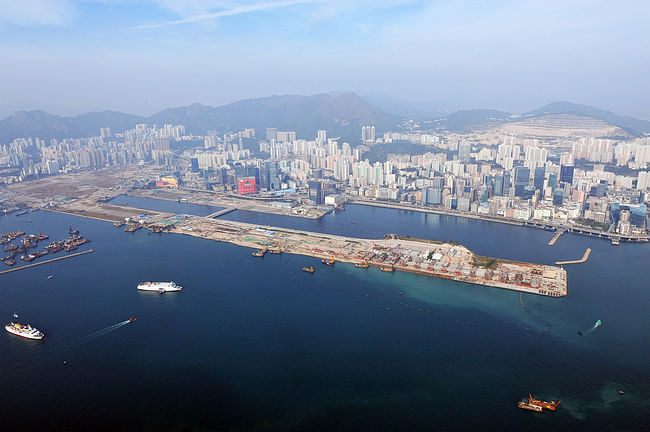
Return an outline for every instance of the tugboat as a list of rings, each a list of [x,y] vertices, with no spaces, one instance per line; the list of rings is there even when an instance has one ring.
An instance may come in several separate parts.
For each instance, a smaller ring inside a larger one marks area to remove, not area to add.
[[[12,266],[16,264],[16,261],[12,259],[8,259],[4,261],[5,264],[9,266]]]
[[[517,403],[517,407],[522,409],[529,410],[537,412],[542,412],[544,409],[552,411],[556,411],[557,407],[560,405],[560,401],[553,401],[549,402],[535,399],[529,392],[529,396],[528,400],[522,400]]]
[[[259,257],[263,257],[265,255],[266,251],[266,249],[260,249],[253,252],[252,251],[252,256]]]
[[[303,267],[302,270],[306,272],[313,273],[314,273],[315,270],[314,270],[313,266],[309,266],[311,267]]]
[[[325,259],[326,258],[321,259],[321,263],[331,266],[333,266],[335,263],[335,261],[333,257],[332,256],[329,260]]]

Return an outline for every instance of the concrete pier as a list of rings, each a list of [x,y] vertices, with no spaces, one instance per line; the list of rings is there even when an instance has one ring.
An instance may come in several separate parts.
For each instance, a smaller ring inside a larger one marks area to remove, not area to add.
[[[583,263],[587,261],[589,257],[591,252],[591,248],[587,248],[582,258],[578,260],[558,261],[555,262],[556,265],[561,265],[574,264]]]
[[[9,270],[0,271],[0,275],[29,268],[62,260],[94,252],[93,248],[85,251],[79,252],[42,261],[18,267],[7,269]]]
[[[549,246],[553,246],[559,238],[564,232],[564,230],[563,229],[559,229],[553,237],[549,242],[548,244]]]

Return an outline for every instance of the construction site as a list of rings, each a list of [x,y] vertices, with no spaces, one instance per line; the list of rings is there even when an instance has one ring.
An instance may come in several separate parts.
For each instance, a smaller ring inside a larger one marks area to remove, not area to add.
[[[253,256],[262,257],[267,253],[275,254],[288,253],[320,258],[324,264],[333,265],[338,262],[351,263],[360,268],[376,267],[385,272],[401,271],[481,285],[552,297],[562,297],[567,295],[567,272],[561,267],[512,261],[476,255],[462,245],[428,240],[405,238],[390,234],[381,239],[364,239],[222,220],[209,217],[165,214],[159,212],[154,215],[136,216],[114,223],[119,227],[126,226],[125,231],[132,232],[142,228],[157,232],[175,233],[226,242],[253,249]]]

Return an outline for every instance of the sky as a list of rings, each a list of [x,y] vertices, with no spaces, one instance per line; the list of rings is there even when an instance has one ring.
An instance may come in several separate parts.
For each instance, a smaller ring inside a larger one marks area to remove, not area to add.
[[[337,91],[351,91],[387,100],[396,99],[428,110],[451,112],[458,109],[487,108],[523,113],[557,100],[572,101],[650,120],[650,0],[515,0],[472,1],[468,0],[142,0],[0,0],[0,119],[17,110],[41,109],[62,116],[109,109],[144,115],[197,102],[214,107],[245,98],[287,94],[309,95]]]

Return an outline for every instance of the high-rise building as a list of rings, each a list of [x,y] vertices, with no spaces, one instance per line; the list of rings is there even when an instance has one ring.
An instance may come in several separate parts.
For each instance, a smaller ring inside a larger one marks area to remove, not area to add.
[[[563,202],[564,193],[562,189],[556,189],[553,193],[553,204],[557,206],[562,206]]]
[[[499,196],[505,195],[504,194],[504,176],[502,175],[496,175],[493,179],[492,181],[493,185],[493,194]]]
[[[317,141],[319,145],[323,144],[323,143],[327,142],[327,130],[318,130],[317,133]]]
[[[522,166],[515,167],[514,183],[515,191],[515,196],[520,197],[524,197],[525,193],[525,188],[529,185],[530,177],[530,168]]]
[[[275,128],[267,128],[266,131],[266,140],[268,141],[273,140],[277,140],[277,129]]]
[[[534,177],[533,184],[537,190],[543,190],[544,188],[545,176],[545,168],[546,167],[542,166],[540,167],[536,167],[534,171]]]
[[[562,165],[560,169],[560,181],[561,183],[572,184],[573,182],[574,166]]]
[[[318,205],[322,205],[324,201],[323,192],[323,187],[321,181],[308,181],[308,195],[310,200],[315,202]]]
[[[468,141],[463,141],[459,143],[458,152],[458,159],[461,161],[469,161],[470,159],[471,145]]]
[[[366,143],[374,143],[375,141],[375,127],[373,126],[362,126],[361,135],[361,140]]]

